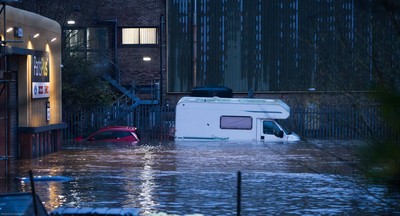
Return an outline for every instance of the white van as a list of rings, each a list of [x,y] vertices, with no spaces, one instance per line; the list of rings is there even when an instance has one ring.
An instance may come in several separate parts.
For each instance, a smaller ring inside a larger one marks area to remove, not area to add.
[[[290,107],[281,100],[246,98],[230,98],[208,97],[182,97],[176,105],[175,134],[175,140],[205,140],[203,141],[212,140],[247,141],[264,141],[268,142],[285,141],[296,141],[300,140],[299,136],[286,130],[277,123],[276,119],[287,119],[290,114]]]

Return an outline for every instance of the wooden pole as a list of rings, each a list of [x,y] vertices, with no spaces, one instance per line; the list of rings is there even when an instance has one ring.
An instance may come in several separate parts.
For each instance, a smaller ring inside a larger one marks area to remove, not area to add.
[[[32,196],[33,204],[35,215],[36,216],[38,215],[38,211],[36,203],[37,203],[36,198],[36,194],[34,184],[34,179],[33,174],[31,170],[29,170],[29,174],[30,178],[31,188]]]
[[[242,172],[238,171],[237,176],[237,216],[240,216],[241,214],[241,173]]]

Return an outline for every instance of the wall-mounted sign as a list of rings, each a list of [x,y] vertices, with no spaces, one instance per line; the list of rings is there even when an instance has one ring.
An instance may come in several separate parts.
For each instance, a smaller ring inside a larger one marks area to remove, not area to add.
[[[50,83],[48,82],[32,82],[32,97],[35,98],[49,98],[50,96]]]
[[[14,27],[14,36],[20,38],[24,37],[23,36],[23,29],[20,27]]]
[[[46,98],[50,97],[50,83],[49,60],[48,53],[46,52],[42,52],[36,51],[34,55],[32,55],[32,98],[36,99],[37,98]]]
[[[50,103],[48,100],[46,103],[46,120],[47,122],[50,121]]]

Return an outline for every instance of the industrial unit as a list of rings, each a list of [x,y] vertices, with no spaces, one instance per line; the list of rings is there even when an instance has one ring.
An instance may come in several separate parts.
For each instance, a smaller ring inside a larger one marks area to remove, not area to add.
[[[10,157],[15,158],[33,158],[57,151],[61,148],[62,135],[61,130],[66,128],[66,124],[62,122],[61,85],[61,27],[57,22],[36,14],[6,5],[6,1],[2,1],[0,25],[1,34],[0,67],[0,149],[1,169],[7,169],[7,161]]]

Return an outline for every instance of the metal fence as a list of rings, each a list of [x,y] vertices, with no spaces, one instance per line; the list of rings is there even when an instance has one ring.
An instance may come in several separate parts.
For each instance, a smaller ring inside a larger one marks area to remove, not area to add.
[[[305,108],[299,107],[292,108],[290,118],[280,121],[280,123],[301,136],[302,139],[359,139],[385,137],[395,134],[392,127],[384,122],[381,117],[381,112],[378,106],[359,107],[349,106],[332,106],[322,107],[310,106]],[[140,105],[131,113],[120,119],[115,119],[119,116],[118,112],[124,112],[120,108],[100,106],[84,110],[68,111],[64,111],[63,121],[68,123],[68,128],[64,130],[64,139],[70,139],[82,135],[87,135],[107,125],[125,125],[138,127],[142,140],[156,140],[160,141],[172,139],[175,120],[175,107]]]
[[[316,107],[298,108],[292,109],[291,115],[287,121],[287,125],[304,138],[321,139],[381,139],[388,136],[396,136],[394,129],[383,120],[380,107],[376,106],[354,107],[356,106],[328,106],[326,107]]]
[[[85,136],[105,126],[112,125],[124,125],[137,127],[142,140],[168,140],[172,138],[171,135],[173,135],[171,130],[174,126],[175,116],[175,109],[170,107],[150,105],[141,105],[121,119],[119,114],[127,112],[123,108],[114,106],[94,106],[90,108],[79,110],[72,110],[64,109],[63,116],[63,121],[68,124],[68,128],[63,131],[64,139],[72,139],[78,136]]]

